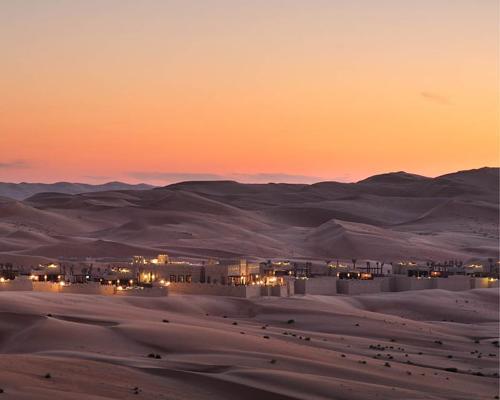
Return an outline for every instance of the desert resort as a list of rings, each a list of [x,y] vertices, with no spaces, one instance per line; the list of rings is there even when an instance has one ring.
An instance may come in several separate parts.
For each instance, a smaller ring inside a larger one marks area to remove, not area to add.
[[[200,261],[173,259],[166,254],[160,254],[155,259],[137,255],[125,262],[108,262],[92,259],[63,259],[59,261],[35,266],[26,266],[0,262],[0,291],[30,291],[85,294],[131,296],[165,296],[172,294],[211,295],[247,298],[263,296],[289,297],[296,295],[357,295],[430,289],[460,291],[478,288],[499,288],[499,261],[491,258],[481,263],[466,264],[457,260],[417,262],[412,261],[384,262],[352,259],[321,262],[278,260],[252,262],[245,259],[209,259]]]

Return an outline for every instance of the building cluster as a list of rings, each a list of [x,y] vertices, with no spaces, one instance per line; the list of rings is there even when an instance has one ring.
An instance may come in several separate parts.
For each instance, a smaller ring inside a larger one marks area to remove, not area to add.
[[[128,262],[107,263],[90,260],[42,264],[25,271],[8,263],[0,265],[0,290],[28,290],[99,294],[144,295],[165,295],[169,293],[223,295],[241,297],[268,296],[290,296],[296,294],[315,294],[324,295],[347,294],[351,295],[437,288],[451,290],[465,290],[478,287],[498,287],[499,263],[489,258],[488,263],[465,264],[460,261],[429,262],[421,263],[406,261],[391,263],[358,260],[317,262],[280,260],[270,260],[258,262],[241,259],[210,259],[202,261],[175,260],[163,253],[154,258],[135,256]]]

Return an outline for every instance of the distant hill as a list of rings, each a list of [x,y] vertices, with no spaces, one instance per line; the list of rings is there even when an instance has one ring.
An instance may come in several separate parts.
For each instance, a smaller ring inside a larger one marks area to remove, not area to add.
[[[211,257],[243,256],[251,258],[303,258],[320,260],[352,258],[391,261],[410,259],[422,261],[452,259],[472,260],[499,257],[499,168],[483,168],[430,178],[401,172],[383,174],[355,183],[324,182],[313,184],[246,184],[230,181],[206,181],[186,182],[150,189],[145,185],[136,186],[117,183],[96,186],[74,184],[34,185],[31,191],[51,190],[37,193],[23,200],[12,200],[12,193],[0,195],[0,259],[32,260],[36,257],[55,258],[61,256],[128,257],[134,254],[154,255],[163,252],[178,256]],[[26,197],[27,191],[15,197]]]
[[[11,198],[11,199],[22,200],[32,196],[38,193],[47,192],[52,192],[70,194],[76,194],[90,192],[95,192],[115,190],[144,190],[153,188],[153,185],[143,184],[134,185],[120,182],[112,182],[94,185],[90,184],[63,182],[59,182],[47,184],[43,183],[6,183],[0,182],[0,196]]]

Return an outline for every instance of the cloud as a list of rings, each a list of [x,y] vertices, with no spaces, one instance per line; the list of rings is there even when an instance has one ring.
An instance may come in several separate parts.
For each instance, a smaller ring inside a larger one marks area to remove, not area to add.
[[[298,175],[282,173],[258,173],[256,174],[233,174],[234,179],[244,182],[253,183],[268,183],[272,182],[279,183],[313,183],[318,182],[324,180],[324,178],[317,177],[313,176],[303,175]]]
[[[187,173],[165,172],[159,172],[138,171],[134,172],[130,172],[126,175],[139,180],[146,180],[163,181],[171,183],[176,182],[186,181],[211,180],[227,180],[228,178],[221,175],[214,174],[208,173]]]
[[[0,169],[17,169],[28,168],[30,167],[29,163],[26,162],[22,160],[14,160],[16,161],[0,162]]]
[[[165,184],[188,181],[232,180],[244,183],[303,183],[308,184],[318,182],[332,180],[344,182],[348,180],[349,176],[344,176],[332,178],[295,174],[277,173],[258,173],[254,174],[242,173],[217,174],[211,173],[201,173],[191,172],[187,173],[167,172],[134,171],[126,174],[130,177],[142,181],[149,182],[153,182]]]
[[[451,100],[449,97],[438,94],[437,93],[427,92],[424,91],[419,94],[426,100],[436,103],[444,105],[448,105],[452,104]]]
[[[83,178],[100,181],[109,181],[115,179],[111,176],[101,175],[84,175]]]

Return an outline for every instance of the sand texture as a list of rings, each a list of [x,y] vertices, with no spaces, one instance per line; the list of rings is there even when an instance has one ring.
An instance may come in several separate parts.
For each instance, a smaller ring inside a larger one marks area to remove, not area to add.
[[[265,258],[270,257],[325,259],[364,259],[394,261],[403,259],[426,260],[498,258],[499,174],[497,168],[485,168],[430,178],[403,173],[395,173],[375,176],[357,183],[325,182],[311,185],[289,184],[244,184],[228,181],[206,182],[188,182],[147,190],[115,190],[78,194],[46,192],[36,194],[23,201],[0,197],[0,260],[31,265],[41,261],[61,257],[128,257],[139,254],[152,256],[164,251],[174,256],[227,257],[240,256]]]
[[[493,399],[498,393],[498,343],[498,289],[481,289],[464,292],[433,290],[348,297],[307,296],[303,297],[244,299],[173,295],[167,298],[129,298],[24,292],[0,292],[0,386],[6,399],[289,399]]]

